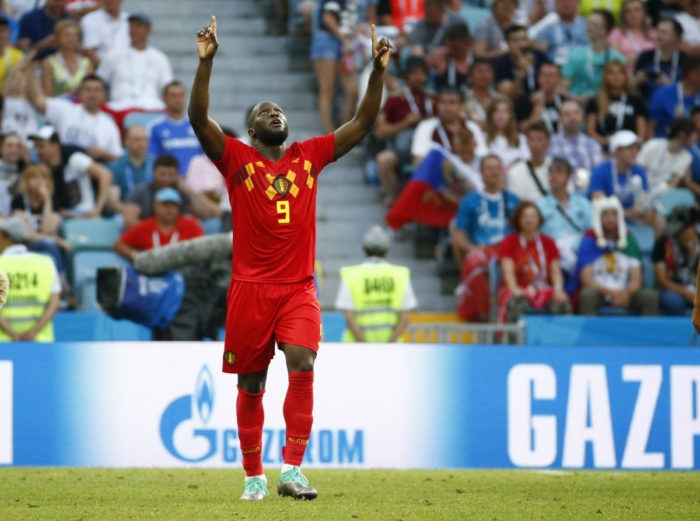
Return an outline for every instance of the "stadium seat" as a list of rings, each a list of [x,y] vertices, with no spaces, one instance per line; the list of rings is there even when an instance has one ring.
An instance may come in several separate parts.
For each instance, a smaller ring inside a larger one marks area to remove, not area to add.
[[[687,205],[691,206],[695,205],[695,196],[690,190],[683,188],[674,188],[660,194],[655,202],[655,207],[658,213],[664,216],[668,216],[673,208],[679,205]]]
[[[643,285],[645,288],[656,289],[656,281],[655,274],[654,265],[650,256],[645,254],[642,259],[643,279]]]
[[[64,221],[63,226],[63,236],[71,245],[75,251],[92,250],[109,250],[120,235],[121,230],[121,226],[118,222],[108,219],[69,219]]]
[[[460,13],[467,22],[471,33],[473,33],[478,25],[485,19],[489,17],[492,13],[491,9],[467,5],[463,5],[460,11]]]
[[[215,218],[210,218],[202,221],[202,226],[204,230],[205,234],[209,235],[210,234],[215,234],[221,232],[221,218]]]
[[[642,256],[650,255],[653,248],[655,239],[654,237],[654,233],[651,227],[635,223],[629,223],[628,221],[627,226],[628,230],[635,238],[639,246]]]
[[[78,309],[87,311],[100,310],[99,306],[97,302],[96,280],[97,268],[105,266],[120,266],[127,265],[127,261],[120,256],[113,252],[105,251],[81,251],[76,253],[73,259],[74,291],[78,300]]]
[[[131,125],[136,124],[142,125],[147,128],[151,122],[163,116],[163,112],[131,112],[124,117],[123,126],[124,129],[128,129]]]

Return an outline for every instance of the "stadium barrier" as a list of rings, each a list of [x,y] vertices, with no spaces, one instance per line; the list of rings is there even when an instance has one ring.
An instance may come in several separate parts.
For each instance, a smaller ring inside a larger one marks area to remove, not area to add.
[[[316,364],[314,424],[305,465],[312,467],[400,468],[674,469],[699,469],[700,405],[700,354],[695,348],[545,347],[411,344],[349,344],[323,343]],[[222,347],[220,343],[49,343],[0,345],[0,465],[32,466],[179,467],[240,467],[241,462],[235,418],[236,376],[221,373]],[[263,456],[265,466],[280,465],[285,432],[281,410],[287,383],[284,361],[277,355],[271,366],[264,402],[266,409]]]

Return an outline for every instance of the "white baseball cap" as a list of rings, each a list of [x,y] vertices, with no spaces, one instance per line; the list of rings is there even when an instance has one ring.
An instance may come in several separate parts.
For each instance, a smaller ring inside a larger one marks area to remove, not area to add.
[[[615,152],[618,148],[622,148],[630,146],[634,144],[641,143],[638,137],[633,131],[627,130],[620,130],[615,132],[610,139],[610,148],[611,152]]]
[[[365,233],[362,244],[364,248],[375,250],[377,249],[388,250],[390,241],[389,233],[380,225],[374,225]]]

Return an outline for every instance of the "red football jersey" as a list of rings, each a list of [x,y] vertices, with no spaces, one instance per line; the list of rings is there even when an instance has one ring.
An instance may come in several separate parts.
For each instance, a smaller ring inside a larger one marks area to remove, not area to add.
[[[268,160],[251,147],[234,138],[227,137],[222,159],[214,162],[225,178],[232,210],[233,246],[233,279],[251,282],[281,283],[297,282],[314,276],[316,229],[315,223],[316,209],[317,177],[322,168],[333,160],[335,144],[333,133],[289,146],[284,157],[277,162]]]
[[[121,241],[135,249],[143,251],[170,244],[175,242],[187,240],[204,235],[204,230],[197,220],[192,217],[185,215],[178,215],[175,229],[171,232],[167,234],[163,232],[157,227],[156,218],[152,217],[142,220],[123,233],[120,237]]]

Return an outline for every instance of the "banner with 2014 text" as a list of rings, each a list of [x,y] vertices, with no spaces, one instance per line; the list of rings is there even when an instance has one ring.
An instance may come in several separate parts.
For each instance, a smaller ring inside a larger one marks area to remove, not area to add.
[[[351,344],[323,343],[315,367],[314,425],[304,465],[309,467],[400,468],[696,469],[700,468],[700,350],[688,348],[464,346],[416,344]],[[0,465],[37,466],[176,467],[180,466],[241,467],[241,458],[235,416],[236,376],[221,373],[223,347],[218,343],[104,343],[0,344]],[[264,465],[280,465],[284,436],[282,406],[288,382],[283,357],[278,352],[270,368],[265,396]]]

